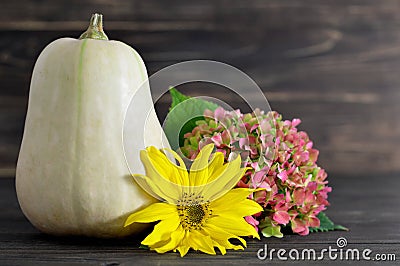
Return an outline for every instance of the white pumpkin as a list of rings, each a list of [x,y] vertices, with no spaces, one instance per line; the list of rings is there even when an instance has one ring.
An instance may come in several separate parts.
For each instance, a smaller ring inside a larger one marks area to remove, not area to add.
[[[141,230],[140,226],[124,228],[123,224],[129,214],[149,204],[153,199],[137,186],[131,176],[125,161],[122,140],[124,116],[130,100],[147,78],[146,68],[141,58],[135,50],[120,41],[108,41],[102,30],[102,15],[94,14],[88,29],[79,40],[70,38],[59,39],[49,44],[40,55],[33,70],[25,128],[16,170],[16,187],[18,199],[23,212],[33,225],[43,232],[58,235],[82,235],[100,237],[117,237]],[[154,110],[150,114],[149,125],[151,129],[146,136],[147,144],[161,147],[163,132]],[[134,103],[138,116],[143,115],[142,110],[145,104],[152,104],[149,87],[144,85],[141,89],[149,90],[145,95],[149,98]],[[136,173],[145,173],[139,158],[139,149],[146,148],[142,144],[135,153],[138,169],[134,169]],[[143,132],[144,124],[132,125]]]

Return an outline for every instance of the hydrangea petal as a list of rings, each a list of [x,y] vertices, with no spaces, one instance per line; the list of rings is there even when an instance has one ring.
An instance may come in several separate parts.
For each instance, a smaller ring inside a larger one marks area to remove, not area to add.
[[[290,221],[290,217],[288,213],[289,212],[283,211],[278,211],[273,214],[273,220],[279,223],[280,224],[286,224]]]

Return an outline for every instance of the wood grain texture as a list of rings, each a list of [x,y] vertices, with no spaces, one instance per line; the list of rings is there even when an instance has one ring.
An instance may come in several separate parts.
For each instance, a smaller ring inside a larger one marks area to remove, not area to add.
[[[0,265],[30,265],[39,263],[43,265],[73,265],[77,264],[92,265],[160,265],[224,265],[285,264],[303,264],[298,261],[280,261],[276,258],[272,261],[258,261],[256,252],[266,244],[271,248],[289,250],[293,248],[300,249],[313,248],[319,251],[330,246],[335,249],[337,237],[346,237],[348,244],[346,248],[356,248],[360,250],[367,248],[372,249],[372,256],[378,253],[395,254],[400,260],[400,228],[398,224],[400,217],[400,212],[398,204],[400,197],[398,190],[400,180],[398,175],[386,175],[382,183],[382,176],[375,176],[369,177],[369,182],[365,182],[365,176],[340,176],[330,181],[334,189],[330,196],[330,206],[327,213],[335,222],[347,226],[351,231],[337,231],[322,233],[313,233],[307,236],[287,235],[283,239],[271,238],[264,238],[260,241],[248,239],[248,248],[243,251],[230,251],[224,256],[211,256],[191,251],[182,260],[177,253],[170,253],[159,255],[149,251],[137,248],[144,235],[117,240],[105,240],[82,238],[60,238],[48,236],[40,233],[32,227],[20,211],[15,194],[14,182],[12,178],[0,179],[0,245]],[[325,264],[334,265],[341,263],[354,265],[357,261],[330,261],[327,256],[324,261],[317,261],[317,265]],[[359,261],[358,264],[365,265],[366,261]],[[384,262],[390,266],[393,262]]]
[[[10,174],[15,166],[22,134],[31,72],[35,61],[41,50],[51,41],[64,36],[77,37],[85,29],[89,15],[93,12],[103,12],[105,19],[105,28],[110,38],[121,40],[131,45],[141,53],[151,74],[168,65],[186,60],[209,59],[225,62],[239,68],[251,76],[263,90],[274,109],[280,112],[287,118],[300,117],[303,122],[301,128],[309,133],[316,147],[321,150],[319,162],[332,175],[344,173],[351,175],[383,174],[400,171],[400,142],[400,120],[398,115],[400,110],[400,78],[398,71],[400,64],[400,2],[395,0],[367,1],[346,0],[324,1],[319,0],[303,1],[264,1],[260,0],[250,1],[168,1],[152,0],[148,1],[128,0],[106,1],[98,0],[84,1],[35,1],[2,1],[0,12],[0,132],[0,173]],[[244,107],[232,95],[217,91],[210,91],[194,86],[188,92],[193,95],[208,94],[228,102],[234,107]],[[160,118],[165,117],[169,102],[166,96],[156,105]]]

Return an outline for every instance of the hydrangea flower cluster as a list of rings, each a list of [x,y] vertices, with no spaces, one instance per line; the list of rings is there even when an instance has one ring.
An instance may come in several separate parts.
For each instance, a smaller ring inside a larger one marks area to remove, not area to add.
[[[246,217],[246,221],[262,232],[264,236],[282,237],[282,229],[288,227],[295,233],[302,235],[307,235],[310,227],[319,227],[320,221],[316,216],[328,206],[327,195],[331,190],[328,184],[326,171],[316,164],[319,152],[314,147],[306,132],[297,130],[297,126],[302,122],[298,119],[283,120],[281,115],[274,111],[266,113],[257,109],[253,113],[243,114],[238,110],[232,111],[227,111],[220,107],[213,112],[209,110],[204,111],[204,120],[195,121],[197,125],[191,132],[184,134],[184,144],[181,151],[185,156],[192,159],[196,157],[202,147],[210,143],[214,143],[218,151],[224,153],[226,162],[232,152],[239,153],[248,169],[236,187],[255,188],[265,188],[249,196],[263,207],[263,211],[255,215]]]

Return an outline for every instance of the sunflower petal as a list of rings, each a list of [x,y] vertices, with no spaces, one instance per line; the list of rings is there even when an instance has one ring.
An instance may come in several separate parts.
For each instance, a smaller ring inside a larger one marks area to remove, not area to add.
[[[207,182],[208,178],[208,171],[209,159],[214,146],[213,144],[209,144],[207,145],[201,149],[199,153],[195,159],[190,169],[189,177],[190,183],[193,186],[198,186],[203,185]]]
[[[214,240],[222,241],[226,240],[227,241],[232,238],[237,239],[241,242],[243,246],[246,246],[246,241],[242,238],[229,232],[225,231],[225,230],[214,225],[209,223],[207,223],[203,228],[206,234],[211,235]],[[230,249],[229,245],[224,247]]]
[[[263,209],[259,204],[252,200],[247,199],[248,195],[252,193],[263,189],[236,188],[231,190],[227,193],[221,197],[210,203],[211,209],[218,209],[218,215],[229,215],[242,217],[255,214],[262,211]],[[236,208],[231,208],[233,204]],[[231,204],[226,204],[228,202]]]
[[[246,199],[241,202],[237,204],[236,203],[234,208],[226,206],[222,209],[223,208],[218,208],[218,215],[221,216],[236,217],[241,218],[246,216],[253,215],[262,211],[264,209],[258,203],[252,200]]]
[[[217,255],[214,248],[213,243],[209,235],[203,235],[197,231],[195,230],[190,233],[190,238],[189,236],[188,241],[195,250],[199,250],[205,253],[213,255]]]
[[[219,152],[216,152],[213,156],[213,157],[208,167],[208,178],[207,183],[208,183],[214,180],[220,176],[226,169],[228,165],[229,164],[224,164],[224,157],[223,153]]]
[[[155,251],[159,253],[163,253],[176,249],[180,244],[185,235],[185,231],[181,229],[183,228],[182,227],[178,227],[176,230],[171,233],[170,241],[164,245],[160,247],[152,248],[150,245],[150,248],[155,250]]]
[[[237,203],[242,201],[247,198],[252,193],[256,191],[257,190],[246,188],[234,188],[229,191],[221,197],[217,199],[215,199],[212,203],[215,208],[221,208],[225,206],[230,206],[225,203],[229,202],[233,202]]]
[[[189,250],[190,248],[191,247],[184,245],[180,245],[182,246],[178,246],[177,249],[179,252],[181,257],[185,256]]]
[[[206,184],[203,188],[204,197],[212,201],[219,198],[225,194],[235,186],[242,177],[245,171],[244,167],[240,169],[241,159],[239,155],[235,160],[229,162],[227,167],[221,174],[221,175],[211,182]]]
[[[178,215],[175,215],[170,218],[161,221],[156,225],[155,226],[153,230],[141,243],[141,244],[149,246],[154,245],[159,242],[167,240],[171,237],[172,232],[173,232],[177,229],[180,224],[180,219]]]
[[[213,246],[217,247],[220,251],[222,255],[225,255],[226,253],[226,248],[222,245],[216,241],[214,239],[213,242]]]
[[[252,236],[258,239],[260,239],[258,234],[254,227],[247,223],[244,218],[238,219],[232,219],[234,218],[224,216],[224,217],[215,216],[208,219],[207,224],[211,224],[237,236]]]
[[[176,174],[170,171],[168,172],[164,170],[160,170],[162,167],[159,165],[153,165],[154,161],[151,160],[146,151],[141,151],[140,156],[146,172],[146,177],[159,187],[163,189],[160,190],[169,197],[175,199],[177,199],[182,194],[181,189],[181,185],[170,180],[167,175],[171,175],[172,176]],[[164,165],[163,168],[171,168],[167,165]]]
[[[243,248],[247,246],[245,244],[244,246],[244,247],[242,245],[235,245],[231,243],[230,243],[228,239],[223,239],[225,240],[215,240],[215,242],[216,242],[220,245],[226,248],[227,249],[239,250],[243,250],[245,249]],[[238,237],[239,238],[243,240],[242,238]]]
[[[143,163],[144,163],[143,160],[149,161],[152,164],[154,168],[158,173],[158,174],[171,181],[172,182],[176,181],[174,179],[170,179],[170,177],[175,178],[171,174],[172,167],[172,163],[160,150],[153,146],[150,146],[140,152],[140,156]]]
[[[220,249],[221,253],[223,253],[220,247],[226,249],[241,250],[245,249],[242,246],[246,247],[247,245],[246,241],[242,238],[238,236],[232,234],[224,230],[213,225],[209,224],[202,228],[208,235],[212,235],[212,238],[214,242],[219,243],[216,246]],[[235,239],[239,240],[242,244],[243,246],[240,245],[235,245],[231,243],[230,243],[229,239]]]
[[[154,203],[144,209],[139,211],[132,214],[126,219],[124,227],[136,222],[142,223],[146,223],[153,222],[159,220],[163,220],[171,217],[172,216],[177,214],[177,210],[175,205],[170,204],[166,203]]]
[[[221,197],[217,199],[212,202],[214,208],[222,208],[225,206],[227,206],[226,202],[234,203],[238,203],[244,201],[242,200],[247,199],[250,194],[258,191],[265,190],[264,188],[251,189],[247,188],[234,188]]]
[[[184,162],[180,156],[174,151],[173,150],[168,148],[164,148],[163,151],[166,151],[173,155],[173,156],[179,163],[179,165],[176,165],[172,164],[173,168],[175,171],[174,175],[175,174],[177,179],[175,181],[179,184],[183,186],[188,186],[189,184],[189,178],[187,170]]]
[[[174,188],[167,189],[165,189],[169,187],[168,185],[164,186],[164,189],[161,185],[161,187],[153,181],[146,176],[144,175],[134,174],[133,177],[138,184],[149,194],[155,198],[159,199],[161,201],[165,200],[169,203],[175,203],[176,199],[173,194],[168,191]],[[159,183],[163,184],[165,183],[161,182]]]
[[[194,248],[192,247],[191,247],[189,242],[188,240],[191,233],[190,231],[186,230],[185,231],[185,235],[182,241],[180,246],[178,247],[177,248],[181,255],[182,258],[185,254],[186,255],[190,248]]]
[[[186,171],[187,171],[185,164],[181,157],[173,150],[169,148],[164,148],[160,150],[165,151],[167,151],[172,154],[175,159],[179,162],[179,165],[177,165]]]

